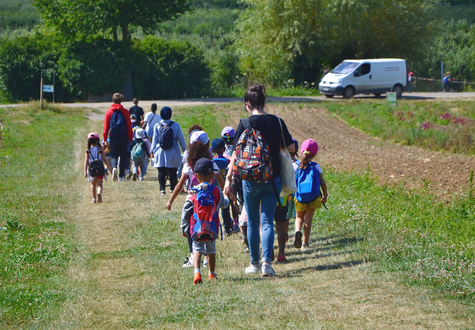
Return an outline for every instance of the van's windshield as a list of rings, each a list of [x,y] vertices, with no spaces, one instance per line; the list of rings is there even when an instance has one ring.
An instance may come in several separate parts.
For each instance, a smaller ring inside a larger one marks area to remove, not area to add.
[[[341,62],[336,68],[332,70],[332,73],[339,74],[349,74],[355,71],[355,70],[360,64],[361,63],[349,62]]]

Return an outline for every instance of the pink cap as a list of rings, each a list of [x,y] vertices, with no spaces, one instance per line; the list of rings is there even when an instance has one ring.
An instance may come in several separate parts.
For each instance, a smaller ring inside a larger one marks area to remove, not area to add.
[[[95,132],[92,132],[88,134],[88,139],[95,138],[99,139],[99,134]]]
[[[315,141],[311,139],[308,139],[304,141],[301,146],[301,153],[305,155],[311,156],[317,153],[318,149],[318,145]]]

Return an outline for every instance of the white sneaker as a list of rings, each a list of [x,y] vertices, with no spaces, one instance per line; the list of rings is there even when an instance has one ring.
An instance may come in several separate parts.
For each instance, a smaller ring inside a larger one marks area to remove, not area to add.
[[[113,168],[112,174],[112,178],[114,182],[117,182],[118,180],[117,169],[115,168]]]
[[[209,263],[209,259],[205,258],[203,260],[203,268],[206,268],[207,267]]]
[[[248,274],[255,274],[259,273],[259,266],[257,265],[250,264],[250,266],[249,266],[245,269],[245,273]]]
[[[140,181],[144,181],[144,177],[142,175],[140,178]]]
[[[126,177],[127,180],[130,180],[133,174],[132,171],[129,170]]]
[[[190,258],[189,256],[185,262],[182,267],[184,268],[188,268],[193,267],[193,256],[190,256]]]
[[[271,277],[276,275],[275,271],[274,271],[269,263],[262,263],[261,272],[263,277]]]
[[[166,195],[166,191],[161,191],[160,194],[162,196]]]
[[[126,179],[122,177],[119,177],[118,180],[119,182],[123,182],[127,180]]]

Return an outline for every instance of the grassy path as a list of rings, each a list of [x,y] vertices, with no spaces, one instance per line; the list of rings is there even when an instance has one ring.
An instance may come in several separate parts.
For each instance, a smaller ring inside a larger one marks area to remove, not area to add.
[[[394,329],[457,329],[473,327],[473,320],[465,316],[465,308],[455,301],[439,300],[422,288],[404,286],[391,274],[375,273],[373,266],[363,262],[351,243],[332,237],[322,237],[314,230],[313,248],[303,253],[288,246],[288,263],[274,266],[279,276],[270,280],[245,275],[243,270],[249,261],[237,235],[218,242],[217,269],[219,280],[212,285],[206,281],[200,286],[192,286],[192,269],[182,269],[181,264],[187,253],[186,240],[181,237],[179,227],[182,199],[176,200],[172,213],[163,208],[166,200],[158,195],[154,168],[150,171],[146,182],[105,183],[103,205],[90,205],[89,184],[81,177],[83,157],[83,139],[78,137],[75,151],[77,179],[69,193],[79,195],[79,202],[71,212],[71,220],[75,225],[74,243],[77,248],[75,257],[67,275],[71,283],[71,294],[54,324],[54,328],[73,329],[116,329],[139,328],[174,329],[201,327],[240,328],[363,329],[385,328]],[[99,130],[100,122],[91,122],[87,130]]]

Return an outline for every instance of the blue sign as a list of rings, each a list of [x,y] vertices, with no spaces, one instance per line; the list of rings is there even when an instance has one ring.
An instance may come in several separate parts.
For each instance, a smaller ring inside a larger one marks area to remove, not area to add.
[[[54,93],[54,86],[52,85],[44,85],[43,87],[43,91],[46,93]]]

